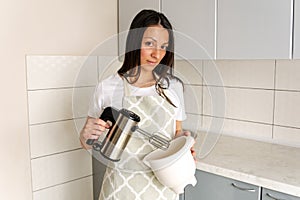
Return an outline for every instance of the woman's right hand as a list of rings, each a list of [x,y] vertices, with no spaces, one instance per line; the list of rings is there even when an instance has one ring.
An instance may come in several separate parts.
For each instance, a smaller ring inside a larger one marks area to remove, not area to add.
[[[84,126],[80,133],[80,139],[82,147],[86,149],[91,149],[91,146],[85,143],[89,139],[93,139],[97,140],[102,133],[108,128],[111,126],[106,122],[101,119],[97,118],[88,117]]]

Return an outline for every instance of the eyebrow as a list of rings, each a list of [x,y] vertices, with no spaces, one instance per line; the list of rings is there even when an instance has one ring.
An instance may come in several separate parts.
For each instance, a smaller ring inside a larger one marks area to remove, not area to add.
[[[153,41],[157,42],[158,41],[154,38],[149,36],[147,36],[143,38],[148,38],[153,40]],[[164,44],[169,44],[169,42],[163,42],[165,43],[161,43]]]

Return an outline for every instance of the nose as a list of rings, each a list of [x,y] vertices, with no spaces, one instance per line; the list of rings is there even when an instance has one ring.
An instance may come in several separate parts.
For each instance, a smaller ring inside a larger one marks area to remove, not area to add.
[[[162,51],[161,50],[157,48],[153,48],[151,54],[152,57],[158,59],[160,59],[162,55]]]

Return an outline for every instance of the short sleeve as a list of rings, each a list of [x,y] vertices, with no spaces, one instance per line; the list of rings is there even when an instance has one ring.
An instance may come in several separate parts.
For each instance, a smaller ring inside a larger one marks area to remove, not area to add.
[[[183,87],[182,83],[176,80],[172,80],[170,83],[169,91],[170,97],[169,95],[170,100],[174,103],[176,107],[175,110],[175,116],[176,120],[180,121],[184,121],[187,117],[185,111],[184,96],[183,91]]]
[[[94,92],[90,99],[88,114],[89,117],[97,118],[99,117],[101,112],[102,112],[103,102],[103,98],[102,100],[103,94],[103,85],[101,81],[95,88]]]

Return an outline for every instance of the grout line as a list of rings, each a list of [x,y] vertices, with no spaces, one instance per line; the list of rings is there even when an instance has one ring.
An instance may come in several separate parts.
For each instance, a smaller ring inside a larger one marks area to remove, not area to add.
[[[275,115],[275,111],[276,95],[276,80],[277,72],[276,74],[277,70],[277,62],[275,59],[274,64],[274,78],[273,76],[274,84],[273,82],[274,86],[273,84],[274,89],[273,96],[273,102],[272,117],[272,133],[271,138],[274,139],[274,129]]]
[[[65,87],[49,88],[42,88],[32,89],[28,89],[26,90],[30,92],[34,91],[38,91],[51,90],[56,90],[71,89],[84,88],[95,87],[95,85],[87,85],[85,86],[69,87]]]
[[[59,122],[72,121],[79,119],[85,119],[86,118],[84,115],[83,117],[79,117],[67,119],[58,120],[43,122],[30,124],[29,122],[29,126],[34,126],[48,124],[55,123]]]
[[[257,88],[253,87],[239,86],[226,86],[210,85],[203,85],[201,86],[212,87],[221,88],[236,89],[243,89],[258,90],[267,90],[271,91],[269,90],[275,90],[271,88]]]
[[[266,88],[257,88],[253,87],[239,86],[223,86],[213,85],[197,84],[189,84],[185,83],[186,85],[195,86],[212,87],[222,88],[235,89],[241,89],[258,90],[263,90],[272,91],[274,90],[278,92],[294,92],[299,93],[300,91],[300,90],[294,89],[282,89]]]
[[[54,187],[61,185],[62,185],[73,182],[84,179],[90,177],[92,177],[92,173],[91,175],[84,176],[79,178],[74,179],[64,182],[53,185],[39,189],[33,191],[33,192],[37,192],[48,189]]]
[[[203,116],[204,112],[204,105],[205,107],[204,102],[204,88],[202,85],[201,90],[202,94],[201,95],[201,102],[202,100],[201,104],[202,108],[201,109],[201,116],[202,114],[201,121],[201,126],[205,125],[204,124],[204,120]],[[201,63],[202,61],[202,70],[201,68],[202,72],[201,83],[203,85],[204,78],[202,77],[206,77],[205,76],[204,72],[205,74],[204,65],[205,61],[202,60]]]
[[[201,115],[204,117],[209,117],[221,119],[236,121],[241,122],[253,123],[255,124],[268,125],[280,127],[287,128],[295,129],[300,130],[300,127],[291,126],[285,125],[275,124],[271,123],[270,125],[270,123],[260,122],[255,121],[247,120],[232,118],[224,117],[226,118],[222,117],[215,116],[204,114]],[[187,114],[194,115],[200,115],[202,114],[192,113],[187,112]]]
[[[221,119],[231,120],[235,121],[244,122],[253,123],[265,125],[272,125],[272,124],[264,122],[253,121],[249,120],[240,119],[225,117],[214,116],[205,114],[202,115],[205,117],[211,117]]]
[[[300,130],[300,127],[289,126],[285,125],[274,124],[274,126],[285,128],[295,129]]]
[[[79,147],[81,148],[69,149],[71,150],[62,151],[58,152],[45,155],[41,156],[38,156],[30,159],[32,160],[30,161],[34,160],[47,157],[61,154],[72,152],[80,150],[83,150],[83,148]]]

